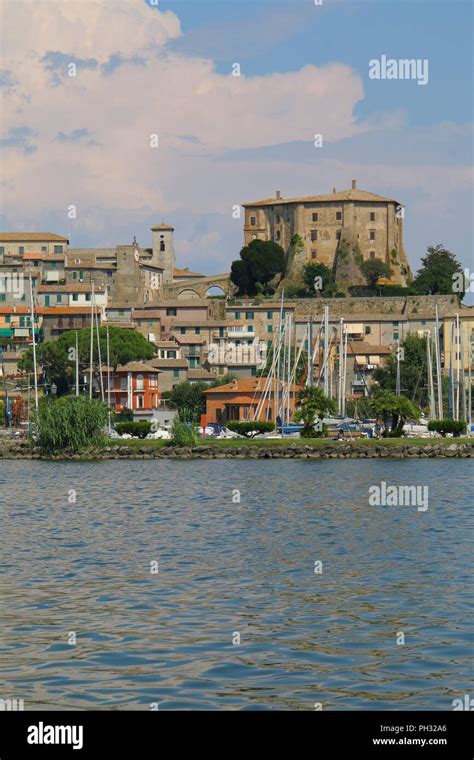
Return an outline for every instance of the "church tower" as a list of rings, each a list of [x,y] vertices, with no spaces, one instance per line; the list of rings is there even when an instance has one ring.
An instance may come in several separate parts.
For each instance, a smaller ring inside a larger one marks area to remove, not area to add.
[[[175,264],[175,259],[173,238],[174,228],[161,222],[162,224],[151,228],[152,234],[152,245],[153,253],[152,262],[157,265],[163,267],[163,283],[169,283],[173,281]]]

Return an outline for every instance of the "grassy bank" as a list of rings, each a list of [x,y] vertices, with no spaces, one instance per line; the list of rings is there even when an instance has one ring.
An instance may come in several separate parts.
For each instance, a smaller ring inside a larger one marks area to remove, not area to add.
[[[256,447],[260,448],[281,446],[288,447],[292,445],[300,446],[310,446],[316,448],[322,448],[332,445],[343,445],[333,439],[325,438],[306,439],[300,438],[270,439],[247,439],[243,438],[235,439],[224,439],[220,440],[208,438],[199,441],[196,446],[211,446],[218,449],[232,449],[244,447]],[[472,443],[474,439],[464,438],[390,438],[381,440],[362,438],[352,440],[344,438],[344,445],[354,445],[372,448],[379,446],[391,448],[399,446],[447,446],[454,443],[458,445],[465,443]],[[142,449],[146,448],[152,450],[161,449],[170,446],[169,441],[158,440],[136,439],[110,439],[108,446],[126,446],[131,448]]]

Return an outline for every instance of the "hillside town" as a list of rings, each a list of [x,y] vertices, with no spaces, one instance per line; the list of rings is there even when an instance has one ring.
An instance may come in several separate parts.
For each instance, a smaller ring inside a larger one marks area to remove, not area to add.
[[[270,390],[267,408],[258,402],[265,390],[264,371],[285,326],[289,354],[299,348],[312,357],[307,370],[316,384],[324,375],[325,391],[330,397],[357,400],[368,396],[376,369],[383,368],[409,335],[430,336],[439,347],[439,367],[446,377],[457,373],[459,383],[467,384],[472,362],[474,308],[461,305],[456,294],[424,295],[405,293],[412,276],[402,239],[403,204],[357,188],[355,179],[350,190],[318,196],[284,199],[278,191],[273,199],[244,203],[243,246],[251,246],[254,241],[271,241],[281,246],[287,258],[286,273],[274,282],[273,294],[240,294],[228,272],[211,276],[177,267],[174,249],[174,227],[164,222],[151,228],[150,247],[142,247],[136,240],[110,248],[72,248],[66,235],[47,232],[4,232],[0,234],[0,395],[11,423],[15,409],[30,410],[34,378],[22,368],[22,356],[35,342],[38,355],[36,392],[45,396],[56,391],[41,360],[41,346],[68,333],[90,328],[118,328],[142,335],[153,349],[149,358],[107,368],[105,356],[100,367],[78,371],[73,391],[99,395],[106,389],[110,406],[117,414],[130,409],[137,420],[162,420],[168,393],[181,382],[207,384],[207,422],[218,423],[252,419],[256,409],[260,419],[276,421],[278,392]],[[339,297],[326,297],[323,289],[296,298],[287,296],[306,267],[322,263],[333,271]],[[391,265],[390,274],[379,282],[400,287],[398,295],[353,295],[354,285],[363,290],[363,278],[356,261],[381,261]],[[345,346],[343,391],[338,386],[344,340]],[[295,404],[297,386],[289,395]]]

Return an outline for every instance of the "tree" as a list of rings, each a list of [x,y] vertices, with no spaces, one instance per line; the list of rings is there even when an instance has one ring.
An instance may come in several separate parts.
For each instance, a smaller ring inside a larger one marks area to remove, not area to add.
[[[335,414],[336,410],[336,405],[333,399],[326,396],[322,388],[308,385],[301,390],[298,397],[299,407],[294,416],[295,422],[303,421],[303,428],[301,432],[301,437],[311,437],[315,435],[316,416],[321,422],[324,415],[328,413]]]
[[[383,277],[387,278],[391,276],[392,271],[389,266],[385,262],[378,258],[370,259],[364,261],[359,265],[362,273],[366,279],[369,288],[375,289],[380,278]]]
[[[35,444],[48,453],[60,453],[66,450],[74,452],[79,452],[99,445],[105,440],[104,433],[108,418],[108,413],[106,405],[99,401],[83,395],[78,397],[72,396],[63,397],[51,402],[45,399],[41,401],[31,429],[31,437]]]
[[[462,301],[465,290],[463,271],[460,263],[456,260],[455,255],[440,244],[437,245],[427,247],[427,255],[421,259],[422,265],[418,271],[413,283],[415,290],[421,295],[434,294],[452,294],[454,291]],[[453,288],[455,278],[460,287]]]
[[[404,423],[410,419],[416,421],[420,418],[420,409],[407,398],[401,395],[397,396],[396,394],[389,390],[377,388],[373,393],[370,400],[372,409],[376,416],[381,418],[384,424],[384,437],[388,437],[389,430],[402,432]]]
[[[76,331],[68,331],[60,336],[57,340],[44,343],[40,345],[40,349],[37,353],[38,366],[40,366],[40,353],[48,381],[56,384],[58,396],[68,393],[71,387],[75,382],[75,359]],[[111,366],[115,369],[120,364],[125,364],[131,361],[147,360],[153,358],[156,352],[155,347],[140,333],[133,330],[114,327],[109,327],[109,350]],[[79,355],[80,378],[90,366],[90,328],[84,328],[77,331]],[[20,370],[24,372],[33,372],[33,363],[32,348],[25,351],[19,364]],[[106,327],[99,327],[99,339],[102,364],[106,365]],[[98,369],[98,356],[96,332],[94,330],[93,341],[93,364]]]
[[[312,296],[316,295],[320,295],[324,297],[334,297],[338,290],[332,270],[322,263],[314,263],[305,265],[303,272],[303,280],[308,294]]]
[[[244,246],[240,252],[240,259],[233,262],[231,266],[231,280],[238,287],[240,295],[255,295],[261,292],[267,295],[271,290],[269,283],[275,275],[284,271],[285,265],[285,255],[283,249],[276,243],[272,241],[253,240],[248,246]]]
[[[172,407],[178,410],[180,421],[188,423],[199,423],[201,414],[205,414],[206,406],[204,392],[209,387],[204,383],[191,383],[185,381],[175,385],[169,395],[169,400]]]

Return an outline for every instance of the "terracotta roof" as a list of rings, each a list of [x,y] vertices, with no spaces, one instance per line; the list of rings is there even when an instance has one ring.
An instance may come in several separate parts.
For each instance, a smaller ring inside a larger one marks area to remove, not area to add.
[[[159,372],[160,370],[153,366],[148,362],[131,361],[124,365],[119,365],[116,371],[121,372],[127,371],[138,372],[142,371],[149,372]]]
[[[268,378],[240,378],[224,385],[209,389],[204,393],[227,393],[231,394],[240,393],[253,393],[257,391],[263,392]],[[296,385],[292,385],[292,391],[300,391],[300,386]]]
[[[187,368],[189,363],[184,359],[152,359],[149,363],[154,367],[164,370],[168,369],[181,368]]]
[[[74,283],[52,284],[43,284],[38,286],[38,292],[53,292],[76,293],[87,293],[92,292],[92,283],[80,283],[72,282]],[[96,283],[94,288],[96,293],[103,293],[105,289],[104,287]]]
[[[80,307],[36,307],[34,312],[47,316],[63,315],[78,316],[85,315],[87,316],[91,314],[91,305],[87,304]],[[95,313],[100,314],[101,310],[99,306],[95,305]]]
[[[150,227],[151,231],[157,231],[164,230],[162,231],[169,230],[174,231],[174,227],[170,225],[167,225],[163,223],[160,225],[158,225],[151,228]]]
[[[23,256],[23,260],[33,260],[56,261],[64,261],[67,254],[58,254],[36,253],[25,253]]]
[[[215,374],[207,370],[203,369],[189,369],[187,375],[188,373],[188,379],[201,380],[199,379],[206,380],[213,380],[216,378]]]
[[[175,341],[167,340],[159,340],[157,341],[153,341],[153,344],[158,348],[162,348],[166,349],[166,348],[179,350],[179,346]]]
[[[183,335],[177,335],[176,338],[177,343],[182,344],[202,344],[206,342],[202,336],[198,335],[191,335],[187,336]]]
[[[69,242],[68,238],[57,235],[57,234],[45,232],[32,232],[28,233],[10,232],[0,233],[0,242],[62,242],[67,243]]]
[[[365,341],[349,341],[347,350],[349,355],[372,355],[391,354],[392,350],[388,346],[380,345],[372,345]]]
[[[193,278],[198,277],[202,277],[206,276],[199,273],[190,271],[188,268],[181,269],[176,267],[175,266],[173,270],[173,274],[174,276],[185,277],[191,277]]]
[[[294,203],[340,202],[347,201],[398,203],[396,200],[378,195],[374,193],[356,188],[320,195],[291,198],[270,198],[254,202],[242,203],[243,207],[282,205]]]
[[[211,329],[222,326],[226,326],[229,322],[226,320],[195,320],[189,321],[179,320],[175,318],[172,321],[169,327],[170,330],[176,329],[178,327],[187,327],[192,328],[197,327]]]

